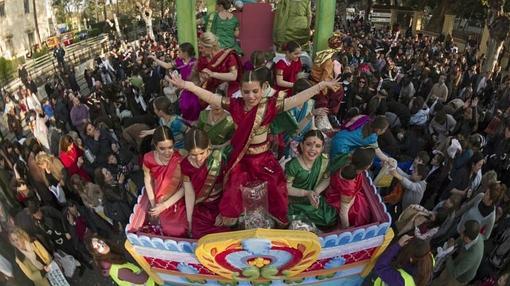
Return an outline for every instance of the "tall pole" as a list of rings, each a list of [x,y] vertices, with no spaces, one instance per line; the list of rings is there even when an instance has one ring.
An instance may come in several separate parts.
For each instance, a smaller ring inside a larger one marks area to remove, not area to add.
[[[328,48],[328,39],[332,34],[334,30],[334,24],[336,5],[336,0],[321,0],[316,2],[316,9],[315,26],[313,51],[314,55],[320,51]]]
[[[197,51],[197,36],[196,17],[195,10],[196,4],[196,0],[176,0],[176,8],[177,24],[178,40],[179,44],[187,42],[191,43]]]
[[[209,14],[210,13],[215,11],[216,7],[216,2],[218,1],[214,0],[206,0],[207,13]]]

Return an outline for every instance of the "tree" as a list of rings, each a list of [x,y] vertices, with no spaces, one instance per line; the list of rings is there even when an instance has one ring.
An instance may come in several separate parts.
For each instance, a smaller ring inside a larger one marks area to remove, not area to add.
[[[510,31],[510,18],[505,14],[503,9],[505,4],[506,0],[489,0],[488,4],[489,8],[487,22],[489,29],[489,39],[488,46],[486,54],[487,55],[486,60],[482,68],[482,72],[492,72],[497,64],[498,59],[503,47],[504,42],[508,35]]]
[[[32,0],[33,8],[34,23],[37,39],[39,47],[40,48],[42,48],[41,45],[42,42],[41,39],[39,28],[37,13],[36,2],[36,0]]]
[[[140,2],[136,2],[137,7],[139,11],[141,14],[141,16],[144,21],[146,26],[147,34],[148,35],[150,39],[155,40],[155,36],[153,31],[152,22],[152,14],[153,12],[151,7],[150,6],[150,0],[143,0]]]

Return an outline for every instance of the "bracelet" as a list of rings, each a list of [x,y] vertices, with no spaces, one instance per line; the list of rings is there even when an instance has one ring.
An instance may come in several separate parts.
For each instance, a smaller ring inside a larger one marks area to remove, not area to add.
[[[325,88],[321,85],[323,85],[323,82],[319,82],[318,85],[319,90],[318,91],[317,93],[319,93]]]

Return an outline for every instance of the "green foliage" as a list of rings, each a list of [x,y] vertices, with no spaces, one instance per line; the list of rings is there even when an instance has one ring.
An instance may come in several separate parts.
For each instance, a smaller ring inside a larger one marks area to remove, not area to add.
[[[38,50],[38,51],[33,52],[32,57],[34,59],[36,59],[47,54],[49,52],[48,47],[44,46],[43,48]]]
[[[15,58],[11,60],[6,59],[2,57],[0,57],[0,82],[5,82],[9,80],[12,80],[16,74],[16,70],[18,66],[19,65],[24,63],[24,58]]]
[[[13,73],[15,69],[13,62],[2,57],[0,57],[0,82],[6,82],[9,77],[9,75]]]

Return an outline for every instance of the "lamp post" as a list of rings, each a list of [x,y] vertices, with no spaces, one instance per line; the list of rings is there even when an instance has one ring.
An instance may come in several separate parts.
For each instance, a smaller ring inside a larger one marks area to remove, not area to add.
[[[320,51],[328,48],[328,38],[332,35],[334,28],[334,24],[336,5],[336,0],[321,0],[316,2],[315,29],[313,47],[313,55]]]
[[[179,44],[187,42],[191,43],[197,51],[197,37],[196,16],[195,14],[196,0],[176,0],[176,10],[177,22],[178,40]]]

